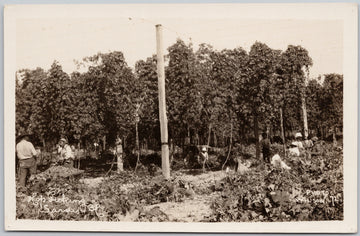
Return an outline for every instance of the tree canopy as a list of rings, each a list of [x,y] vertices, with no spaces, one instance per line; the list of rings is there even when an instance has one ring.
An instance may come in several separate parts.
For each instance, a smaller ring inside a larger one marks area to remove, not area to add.
[[[238,142],[257,142],[261,132],[269,132],[273,135],[280,135],[279,109],[283,109],[284,128],[288,137],[294,132],[302,131],[302,123],[301,96],[305,97],[311,134],[325,137],[332,130],[342,130],[343,75],[334,74],[324,75],[324,80],[308,78],[308,72],[313,62],[307,50],[300,46],[289,45],[285,51],[276,50],[260,42],[254,42],[249,52],[239,47],[233,49],[215,50],[211,45],[201,44],[195,52],[193,45],[178,39],[168,50],[166,57],[166,99],[169,122],[169,136],[178,145],[183,145],[187,139],[194,144],[206,144],[216,146],[228,146],[231,137]],[[106,146],[113,144],[118,135],[130,140],[134,137],[135,118],[138,114],[140,139],[151,142],[155,148],[160,148],[160,139],[158,113],[158,92],[155,55],[137,62],[133,71],[127,64],[122,52],[116,51],[108,53],[100,53],[84,58],[83,62],[89,65],[87,71],[81,73],[76,71],[69,75],[63,71],[61,65],[55,61],[47,72],[41,68],[19,70],[16,77],[16,133],[31,132],[40,140],[42,145],[51,145],[61,136],[67,136],[70,142],[84,144],[101,141]]]

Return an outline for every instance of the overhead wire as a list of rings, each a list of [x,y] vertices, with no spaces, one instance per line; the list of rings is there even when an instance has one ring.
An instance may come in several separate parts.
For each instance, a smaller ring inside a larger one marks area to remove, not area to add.
[[[158,23],[148,19],[143,18],[129,17],[128,18],[130,21],[135,20],[139,20],[143,23],[148,23],[153,25],[154,26],[158,25],[160,24],[163,28],[164,29],[169,31],[175,33],[178,38],[189,39],[190,43],[192,43],[193,39],[193,37],[189,34],[184,33],[174,29],[166,25]]]

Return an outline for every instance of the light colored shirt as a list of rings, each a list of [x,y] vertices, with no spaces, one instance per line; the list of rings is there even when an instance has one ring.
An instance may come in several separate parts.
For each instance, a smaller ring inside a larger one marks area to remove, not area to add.
[[[299,147],[297,148],[302,148],[303,150],[304,147],[302,142],[300,141],[296,141],[292,142],[292,145]]]
[[[209,159],[208,154],[207,152],[200,152],[200,157],[205,160],[208,160]]]
[[[68,144],[65,144],[64,147],[59,146],[58,151],[58,152],[60,155],[60,160],[73,159],[74,159],[74,154],[71,148]]]
[[[18,158],[21,160],[29,159],[30,158],[37,155],[37,153],[32,143],[28,141],[24,140],[21,140],[16,146],[16,150]]]
[[[289,148],[289,153],[294,156],[300,156],[300,151],[298,147],[291,147],[293,148]]]

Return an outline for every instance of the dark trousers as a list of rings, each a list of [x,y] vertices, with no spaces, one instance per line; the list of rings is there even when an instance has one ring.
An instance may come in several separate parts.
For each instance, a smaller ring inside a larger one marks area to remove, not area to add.
[[[263,150],[263,158],[265,163],[270,163],[270,151]]]
[[[35,158],[28,158],[30,159],[20,160],[19,161],[19,182],[20,186],[25,187],[27,179],[32,174],[36,174],[36,162]]]

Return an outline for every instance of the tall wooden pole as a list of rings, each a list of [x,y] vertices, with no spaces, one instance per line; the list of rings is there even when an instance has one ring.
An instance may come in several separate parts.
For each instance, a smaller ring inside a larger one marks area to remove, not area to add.
[[[140,153],[139,142],[138,127],[139,118],[137,114],[135,124],[136,124],[135,129],[136,127],[136,142],[137,158],[137,163],[136,161],[135,171],[137,170],[138,166],[140,163]]]
[[[308,138],[308,128],[307,115],[306,102],[305,95],[303,94],[301,99],[302,101],[302,109],[303,113],[304,127],[304,139],[307,140]]]
[[[164,61],[163,48],[162,25],[156,25],[156,30],[157,52],[157,71],[158,79],[159,101],[159,116],[160,120],[161,138],[162,160],[162,172],[165,179],[169,179],[170,177],[169,153],[168,138],[167,118],[166,113],[165,87],[165,76]]]
[[[140,120],[139,114],[140,106],[142,106],[138,103],[136,104],[135,117],[135,121],[136,127],[135,125],[136,131],[136,142],[137,158],[137,163],[136,161],[135,171],[137,170],[138,166],[140,163],[140,152],[139,139],[138,128],[138,124]]]
[[[309,76],[309,72],[307,69],[307,76],[305,77],[304,86],[302,87],[301,94],[302,109],[304,125],[304,137],[306,141],[308,137],[308,122],[307,117],[306,100],[306,95],[307,79]]]
[[[282,143],[283,141],[283,146],[284,156],[286,156],[286,150],[285,137],[284,133],[283,118],[283,111],[281,106],[280,108],[280,123],[281,133]]]

